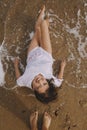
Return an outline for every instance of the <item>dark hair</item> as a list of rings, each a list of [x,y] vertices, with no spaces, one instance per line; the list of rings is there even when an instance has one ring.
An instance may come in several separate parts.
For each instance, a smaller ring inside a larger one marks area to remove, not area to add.
[[[52,81],[53,81],[53,79],[47,80],[49,79],[46,79],[48,83],[49,87],[46,91],[45,93],[40,93],[35,90],[34,92],[37,99],[42,102],[44,103],[48,103],[53,100],[57,98],[57,92],[55,86]]]

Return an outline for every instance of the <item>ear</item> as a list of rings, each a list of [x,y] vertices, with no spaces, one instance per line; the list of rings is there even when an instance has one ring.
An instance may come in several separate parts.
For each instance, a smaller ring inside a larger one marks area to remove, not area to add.
[[[33,91],[36,89],[32,88]]]
[[[36,91],[35,88],[32,87],[32,90],[35,91]]]

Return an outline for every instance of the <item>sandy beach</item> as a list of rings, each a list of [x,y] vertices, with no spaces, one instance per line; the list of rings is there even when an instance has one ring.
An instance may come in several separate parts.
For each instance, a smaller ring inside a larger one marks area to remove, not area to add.
[[[87,1],[85,0],[33,0],[0,0],[0,130],[30,130],[30,126],[29,121],[30,115],[33,111],[38,110],[39,114],[38,125],[38,129],[41,130],[42,125],[43,113],[48,110],[52,118],[52,122],[49,130],[87,130]],[[21,66],[21,73],[23,73],[26,65],[26,59],[27,49],[34,31],[34,26],[38,16],[40,8],[44,3],[46,7],[46,12],[49,16],[50,21],[50,25],[49,27],[52,45],[53,51],[53,56],[55,60],[53,67],[54,75],[57,73],[60,65],[60,61],[66,57],[67,63],[64,75],[64,80],[62,86],[58,90],[58,98],[54,101],[48,104],[44,104],[38,101],[35,97],[33,93],[29,88],[25,87],[20,88],[16,84],[15,74],[13,64],[13,60],[16,56],[20,57],[21,61],[20,68]]]

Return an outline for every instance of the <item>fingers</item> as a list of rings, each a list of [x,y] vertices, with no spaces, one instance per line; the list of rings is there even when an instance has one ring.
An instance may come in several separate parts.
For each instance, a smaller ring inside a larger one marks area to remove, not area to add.
[[[14,62],[18,62],[19,61],[19,57],[15,57],[13,61]]]

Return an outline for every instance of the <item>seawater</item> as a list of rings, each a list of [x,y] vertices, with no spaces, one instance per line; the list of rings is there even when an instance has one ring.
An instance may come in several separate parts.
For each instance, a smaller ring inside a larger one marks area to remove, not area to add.
[[[65,78],[65,82],[68,86],[77,88],[78,85],[80,89],[81,88],[87,88],[87,82],[81,81],[83,82],[79,83],[79,76],[82,75],[83,79],[87,79],[87,70],[84,64],[82,63],[85,61],[87,61],[87,38],[85,34],[87,34],[87,28],[84,28],[84,33],[81,32],[83,24],[87,27],[87,13],[86,11],[87,7],[87,3],[85,2],[83,2],[84,6],[84,12],[82,16],[82,9],[80,8],[78,9],[77,14],[77,20],[68,18],[67,22],[65,23],[64,19],[60,18],[54,11],[54,10],[50,8],[48,11],[48,14],[50,18],[50,30],[52,35],[56,42],[56,47],[58,43],[58,40],[57,42],[58,37],[62,39],[65,34],[67,35],[66,38],[68,54],[67,59],[68,64],[72,62],[74,65],[71,70],[69,74],[71,77],[72,80],[74,74],[76,77],[76,81],[75,83],[70,80],[69,80]],[[12,61],[14,60],[14,56],[10,54],[8,48],[6,48],[7,44],[5,40],[5,38],[6,34],[5,33],[4,39],[1,45],[0,46],[0,86],[2,86],[3,87],[6,83],[5,79],[5,75],[7,71],[8,67],[8,63],[6,62],[5,65],[5,69],[4,71],[3,62],[4,60],[2,59],[6,59],[6,61]],[[19,55],[21,52],[21,48],[20,43],[15,49],[16,54]],[[28,32],[29,37],[26,39],[26,43],[27,41],[29,42],[32,38],[33,32]],[[60,31],[55,28],[58,26],[60,26],[62,33],[58,32]],[[22,62],[21,64],[21,68],[24,72],[24,66]],[[68,20],[70,20],[73,25],[75,26],[71,27]],[[65,16],[68,17],[67,14],[67,12],[65,12]],[[4,30],[6,30],[7,25],[6,24]],[[9,46],[11,47],[10,48],[14,46],[13,44]],[[81,72],[83,71],[82,68],[84,68],[84,72],[86,73]],[[13,89],[15,85],[10,88],[11,89]],[[20,34],[21,29],[20,27],[19,32]],[[16,41],[12,42],[15,43],[15,42]],[[75,65],[75,69],[74,67]],[[8,19],[9,21],[9,18]]]

